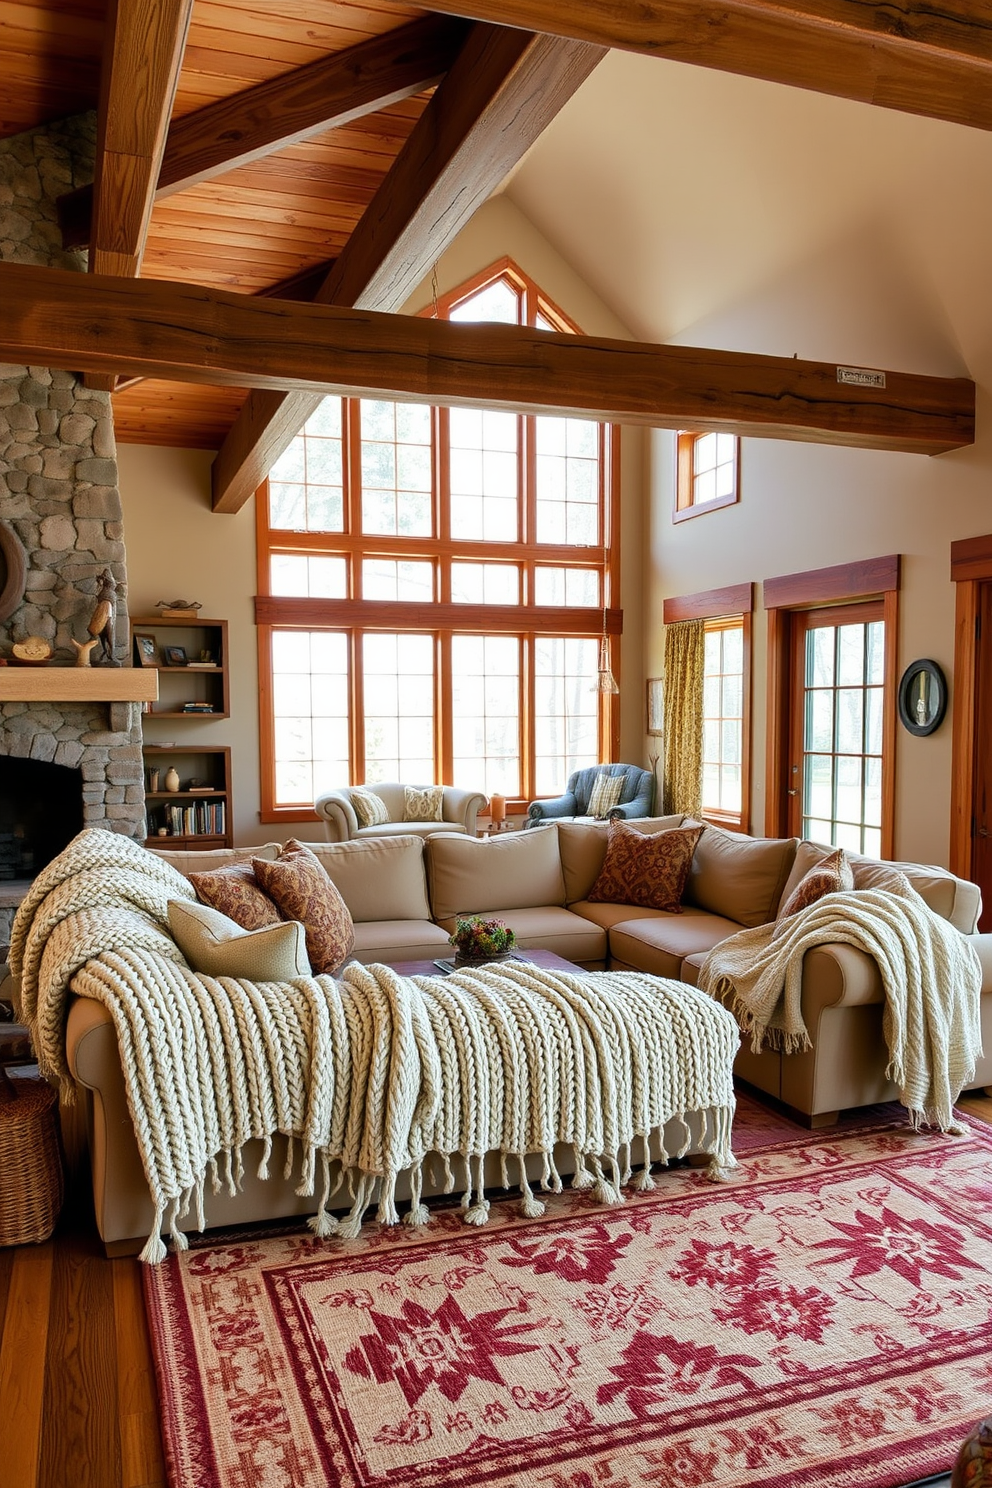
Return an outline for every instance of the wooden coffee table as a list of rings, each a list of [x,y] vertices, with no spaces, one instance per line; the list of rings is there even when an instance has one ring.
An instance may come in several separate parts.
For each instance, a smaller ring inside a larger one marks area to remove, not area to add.
[[[531,950],[521,950],[509,959],[511,966],[516,959],[549,970],[581,971],[577,965],[548,950],[536,948]],[[391,968],[405,976],[445,975],[450,973],[451,968],[439,966],[437,962],[446,959],[440,955],[437,960],[431,959],[393,963]],[[506,963],[494,962],[485,964],[495,967]]]

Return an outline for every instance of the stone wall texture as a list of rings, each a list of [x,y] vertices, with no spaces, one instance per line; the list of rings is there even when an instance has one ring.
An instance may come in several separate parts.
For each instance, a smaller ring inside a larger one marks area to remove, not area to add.
[[[30,635],[44,636],[54,647],[53,666],[75,664],[77,642],[86,641],[101,572],[108,568],[118,585],[114,656],[119,664],[129,665],[125,553],[110,395],[87,389],[71,371],[0,364],[0,519],[17,534],[28,558],[24,600],[0,628],[0,655],[9,655],[13,643]],[[0,788],[3,756],[31,758],[82,770],[85,823],[143,837],[145,831],[140,712],[136,705],[63,705],[56,702],[42,706],[19,703],[0,704]],[[96,115],[88,114],[0,141],[0,260],[86,271],[86,254],[62,250],[55,203],[59,194],[92,180]]]

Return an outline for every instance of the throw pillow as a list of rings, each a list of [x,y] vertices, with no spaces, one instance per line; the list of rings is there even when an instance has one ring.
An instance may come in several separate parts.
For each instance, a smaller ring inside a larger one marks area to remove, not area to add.
[[[257,981],[286,981],[311,975],[310,963],[306,953],[304,926],[297,921],[280,921],[252,931],[246,930],[218,910],[197,902],[170,900],[168,906],[169,922],[173,937],[191,969],[200,974],[216,977],[225,976]]]
[[[693,853],[702,831],[701,827],[672,829],[647,836],[620,820],[610,820],[606,854],[602,868],[587,897],[589,901],[625,904],[681,913],[681,897],[692,863]]]
[[[350,799],[357,816],[360,827],[378,826],[389,822],[388,811],[381,797],[374,792],[363,788],[350,788]]]
[[[619,804],[627,774],[609,775],[604,772],[595,777],[589,799],[588,814],[596,819],[605,819],[612,808]]]
[[[818,864],[810,868],[794,889],[779,915],[780,920],[800,912],[829,893],[854,889],[854,875],[849,861],[843,848],[838,848]]]
[[[249,862],[202,872],[189,873],[189,878],[200,901],[216,909],[245,929],[251,931],[280,922],[283,917],[275,904],[259,885],[255,877],[253,859]]]
[[[335,974],[351,954],[354,944],[354,925],[345,902],[315,855],[303,844],[291,838],[275,862],[254,861],[255,877],[286,917],[302,921],[306,931],[306,947],[314,973]]]
[[[407,786],[404,792],[404,819],[413,822],[423,821],[427,822],[442,821],[443,786],[434,786],[423,788]]]

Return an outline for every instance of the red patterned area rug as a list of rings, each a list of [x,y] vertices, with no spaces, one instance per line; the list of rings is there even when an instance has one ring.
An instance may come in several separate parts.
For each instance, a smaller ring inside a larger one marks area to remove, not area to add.
[[[172,1488],[629,1488],[889,1488],[950,1469],[960,1443],[992,1401],[992,1130],[967,1118],[964,1137],[912,1132],[896,1107],[816,1137],[779,1118],[755,1120],[746,1099],[741,1109],[741,1165],[732,1183],[712,1183],[702,1170],[682,1167],[658,1175],[656,1189],[609,1210],[578,1194],[553,1197],[542,1220],[523,1220],[513,1199],[493,1204],[489,1226],[469,1229],[454,1209],[436,1211],[428,1230],[381,1229],[371,1220],[358,1241],[316,1241],[298,1233],[203,1243],[144,1272],[161,1401],[163,1435]]]

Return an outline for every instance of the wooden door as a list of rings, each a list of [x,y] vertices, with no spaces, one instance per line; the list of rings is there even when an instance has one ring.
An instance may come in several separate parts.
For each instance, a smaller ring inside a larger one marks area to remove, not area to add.
[[[978,927],[983,931],[992,931],[992,581],[979,584],[976,636],[976,671],[972,819],[971,879],[980,886],[984,908]]]

